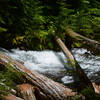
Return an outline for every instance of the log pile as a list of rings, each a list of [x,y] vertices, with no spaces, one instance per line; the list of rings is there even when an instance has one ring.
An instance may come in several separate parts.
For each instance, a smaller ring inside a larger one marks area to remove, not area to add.
[[[40,74],[35,71],[32,71],[28,69],[22,64],[19,62],[14,60],[6,55],[2,53],[0,53],[0,65],[2,65],[6,67],[9,65],[13,68],[14,68],[15,71],[18,71],[24,73],[24,75],[29,82],[34,87],[34,86],[38,88],[38,92],[40,92],[35,95],[40,95],[38,96],[44,98],[42,99],[37,99],[40,100],[72,100],[70,99],[76,96],[77,96],[78,93],[59,83],[55,82],[52,80]],[[27,100],[29,100],[31,99],[29,98],[33,98],[35,99],[34,93],[34,89],[33,87],[32,89],[30,85],[27,85],[29,87],[25,88],[22,87],[26,85],[19,85],[18,87],[20,88],[22,96],[23,99],[26,100],[23,98],[26,98],[27,95],[28,97],[27,96],[28,99]],[[81,98],[84,97],[80,95]],[[32,96],[30,97],[29,96],[30,94]],[[84,100],[84,99],[80,99],[83,100]]]

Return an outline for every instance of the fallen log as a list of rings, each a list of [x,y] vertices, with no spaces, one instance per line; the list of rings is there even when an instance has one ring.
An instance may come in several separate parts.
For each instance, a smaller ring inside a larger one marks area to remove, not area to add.
[[[93,90],[91,91],[94,91],[95,94],[94,88],[91,82],[87,76],[84,72],[83,70],[78,63],[74,57],[68,49],[67,46],[66,47],[62,40],[58,37],[56,35],[56,41],[64,53],[67,58],[68,58],[68,64],[73,68],[76,75],[79,79],[80,81],[80,91],[81,91],[87,88],[88,87],[89,87]]]
[[[82,43],[83,44],[85,44],[83,45],[93,53],[99,55],[100,55],[100,43],[97,41],[90,39],[75,32],[71,29],[67,28],[65,31],[67,34],[68,35],[75,40]]]
[[[67,87],[59,83],[55,82],[52,80],[40,74],[35,71],[32,71],[28,69],[22,64],[21,63],[16,61],[4,54],[0,52],[0,64],[7,67],[9,65],[17,71],[24,73],[24,75],[27,79],[27,80],[31,82],[32,85],[38,87],[40,91],[44,94],[46,98],[42,100],[72,100],[70,99],[74,97],[77,96],[78,93],[73,91]],[[82,96],[80,94],[80,98],[82,98],[82,100],[83,100]]]

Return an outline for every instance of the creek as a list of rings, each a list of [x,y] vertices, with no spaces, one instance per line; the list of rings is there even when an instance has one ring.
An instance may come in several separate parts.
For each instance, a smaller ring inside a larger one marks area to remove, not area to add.
[[[6,54],[12,58],[21,62],[23,62],[23,63],[27,68],[31,70],[35,70],[47,76],[48,77],[60,82],[64,83],[65,84],[69,84],[74,82],[73,76],[69,73],[72,69],[72,68],[68,66],[67,62],[67,58],[64,56],[63,52],[57,52],[49,50],[39,51],[28,51],[16,49],[12,49],[9,51],[3,48],[0,48],[0,51],[4,52]],[[88,77],[93,81],[100,81],[100,56],[95,56],[90,53],[90,52],[85,49],[81,48],[74,48],[72,51],[72,53],[76,59],[79,63],[80,65],[84,70]]]

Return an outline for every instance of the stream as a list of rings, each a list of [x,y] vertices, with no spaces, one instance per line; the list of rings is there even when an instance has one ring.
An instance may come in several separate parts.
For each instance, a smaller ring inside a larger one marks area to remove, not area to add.
[[[68,66],[67,62],[67,58],[64,56],[63,52],[57,52],[49,50],[41,51],[27,51],[16,49],[12,49],[9,51],[3,48],[0,48],[0,51],[4,52],[6,54],[12,58],[19,61],[24,63],[25,66],[29,69],[38,71],[38,72],[43,74],[50,78],[51,78],[64,84],[68,84],[72,83],[78,80],[74,80],[72,75],[70,74],[72,73],[68,73],[72,70],[72,68]],[[95,56],[90,53],[90,52],[85,49],[81,48],[74,48],[72,51],[72,53],[76,59],[79,63],[80,65],[84,70],[88,77],[93,81],[100,81],[100,56]]]

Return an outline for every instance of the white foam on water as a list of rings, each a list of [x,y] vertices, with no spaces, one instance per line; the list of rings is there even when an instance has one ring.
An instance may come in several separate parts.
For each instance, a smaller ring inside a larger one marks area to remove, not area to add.
[[[61,60],[62,58],[65,62],[64,58],[65,59],[67,58],[62,54],[64,53],[60,53],[59,51],[59,53],[52,51],[27,51],[16,49],[12,49],[11,52],[8,53],[8,51],[6,54],[13,58],[13,59],[23,61],[25,66],[30,69],[32,70],[36,70],[43,73],[47,72],[50,73],[55,74],[60,73],[60,72],[65,70],[63,63],[61,62],[58,56],[61,56]]]
[[[89,72],[89,70],[95,72],[100,71],[100,56],[95,56],[90,53],[90,52],[85,49],[73,49],[72,51],[76,59],[80,64],[80,66],[84,69],[88,69]],[[85,53],[86,53],[86,54],[85,55]],[[87,53],[88,53],[88,54],[87,55]]]
[[[74,81],[72,76],[64,76],[61,80],[64,84],[73,83]]]
[[[16,60],[19,60],[25,63],[23,64],[28,68],[32,70],[35,70],[41,73],[48,73],[52,75],[60,76],[64,71],[65,73],[67,69],[65,67],[69,68],[67,64],[65,63],[67,63],[67,59],[62,52],[57,52],[48,50],[42,51],[27,51],[16,49],[12,49],[11,52],[2,48],[0,48],[0,50],[7,54],[8,55],[12,58]],[[99,72],[100,70],[100,56],[95,56],[90,53],[90,52],[85,49],[78,49],[76,48],[72,50],[72,52],[76,59],[79,63],[81,66],[86,72],[89,77],[95,73],[95,76],[97,75],[96,72]],[[62,82],[67,83],[73,82],[73,78],[72,76],[68,76],[68,74],[66,77],[66,72],[65,75],[61,78]],[[85,53],[86,51],[86,55]]]

